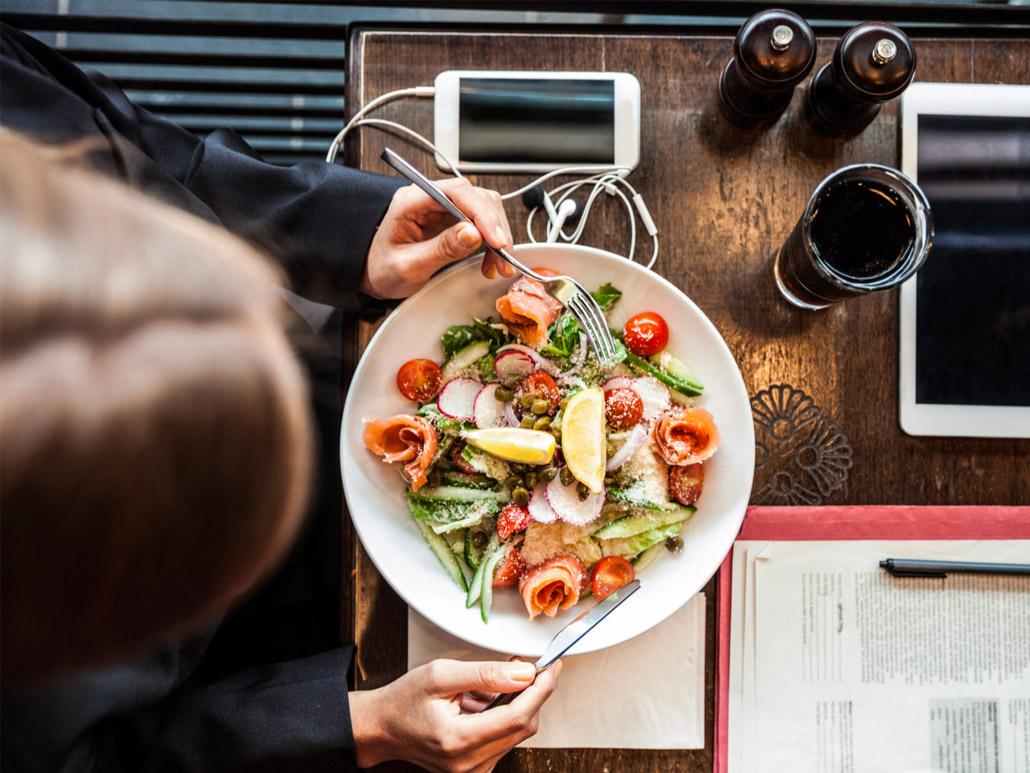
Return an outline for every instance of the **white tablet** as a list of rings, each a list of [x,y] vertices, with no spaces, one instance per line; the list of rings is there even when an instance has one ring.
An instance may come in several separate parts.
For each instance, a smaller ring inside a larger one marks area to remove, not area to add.
[[[544,172],[575,166],[635,168],[639,160],[640,138],[640,84],[634,76],[627,73],[516,71],[446,71],[436,76],[434,104],[434,143],[445,158],[455,161],[462,172]],[[449,168],[439,153],[435,159],[441,169]]]
[[[909,435],[1030,438],[1030,86],[915,83],[904,94],[901,105],[901,170],[919,184],[930,201],[936,232],[927,262],[914,278],[902,285],[900,297],[900,424]]]

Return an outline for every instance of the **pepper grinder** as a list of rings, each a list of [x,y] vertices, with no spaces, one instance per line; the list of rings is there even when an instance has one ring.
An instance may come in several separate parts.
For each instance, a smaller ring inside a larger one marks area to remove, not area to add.
[[[898,27],[882,22],[868,22],[852,27],[838,42],[832,60],[821,68],[811,82],[807,97],[807,116],[819,131],[830,136],[845,136],[858,133],[875,119],[883,103],[900,95],[914,78],[917,57],[908,37]]]
[[[814,33],[805,20],[796,14],[783,9],[770,9],[755,14],[742,25],[734,39],[734,56],[724,68],[719,81],[719,95],[725,113],[732,122],[742,126],[754,126],[774,123],[788,106],[796,86],[807,77],[814,65],[816,47]]]

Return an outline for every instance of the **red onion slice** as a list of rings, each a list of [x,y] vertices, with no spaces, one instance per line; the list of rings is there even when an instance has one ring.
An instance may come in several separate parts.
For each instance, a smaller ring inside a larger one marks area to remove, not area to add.
[[[508,402],[504,403],[504,415],[508,423],[512,427],[516,427],[520,426],[520,422],[514,411],[513,404],[513,400]]]
[[[646,424],[637,424],[633,429],[620,449],[607,460],[606,467],[606,471],[612,471],[620,467],[627,462],[640,447],[646,439],[648,435],[648,428]]]
[[[606,393],[617,388],[632,388],[633,382],[636,378],[624,376],[614,376],[605,380],[602,385],[603,391]]]

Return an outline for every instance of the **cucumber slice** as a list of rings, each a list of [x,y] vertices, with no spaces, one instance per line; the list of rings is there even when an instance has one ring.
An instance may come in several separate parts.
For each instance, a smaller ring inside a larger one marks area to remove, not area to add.
[[[628,537],[605,540],[602,544],[602,548],[605,554],[615,554],[628,558],[642,552],[653,545],[659,544],[669,537],[679,532],[682,528],[682,521],[653,529]]]
[[[448,470],[446,471],[441,471],[440,485],[455,487],[485,490],[497,490],[497,486],[496,481],[480,473],[470,474],[455,470]]]
[[[498,500],[498,492],[490,490],[475,489],[462,486],[439,485],[435,487],[425,486],[417,491],[407,493],[408,500],[415,502],[475,502],[483,500]]]
[[[673,503],[659,503],[644,499],[631,493],[627,490],[622,489],[608,488],[606,491],[606,497],[609,502],[620,504],[635,509],[645,510],[657,512],[669,512],[680,506]]]
[[[464,557],[467,564],[474,569],[478,568],[485,554],[490,538],[490,534],[496,534],[495,519],[483,520],[475,527],[469,528],[465,535],[464,544]],[[482,533],[484,536],[483,547],[479,548],[475,548],[474,541],[477,533]]]
[[[490,343],[486,341],[478,341],[467,346],[456,352],[442,367],[442,382],[445,383],[457,377],[465,370],[489,353]]]
[[[628,515],[611,522],[594,532],[592,536],[599,539],[627,538],[672,524],[681,523],[689,518],[697,510],[692,506],[681,506],[677,505],[670,511],[649,512],[645,514]]]
[[[459,520],[443,523],[435,523],[431,525],[432,530],[438,534],[446,533],[461,529],[467,529],[478,525],[485,517],[497,512],[499,505],[488,501],[482,501],[469,506],[467,515]]]
[[[658,543],[653,545],[645,550],[632,560],[635,572],[642,571],[652,564],[666,551],[663,543]]]
[[[495,532],[489,541],[484,552],[484,558],[479,564],[467,589],[466,608],[471,608],[480,598],[482,591],[482,579],[491,555],[499,550],[500,540]]]
[[[701,385],[700,381],[688,365],[667,351],[668,350],[664,350],[653,355],[649,359],[654,365],[672,377],[684,382],[700,387]]]
[[[493,575],[498,564],[504,559],[511,547],[508,543],[499,548],[484,562],[485,570],[482,579],[482,588],[480,601],[481,611],[481,618],[485,624],[488,622],[489,612],[492,605],[493,586],[492,581]]]
[[[496,513],[500,508],[500,504],[496,499],[471,502],[440,501],[430,500],[409,500],[409,506],[413,517],[418,520],[429,522],[437,534],[447,532],[457,528],[464,528],[476,524],[484,517]]]
[[[419,520],[415,520],[418,526],[431,550],[437,557],[447,573],[463,591],[468,591],[468,584],[457,559],[450,546],[444,538],[434,533],[428,524]]]

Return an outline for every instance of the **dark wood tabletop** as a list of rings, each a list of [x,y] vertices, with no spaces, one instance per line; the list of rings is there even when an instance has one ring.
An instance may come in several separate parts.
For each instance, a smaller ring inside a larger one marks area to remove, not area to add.
[[[350,114],[376,96],[399,88],[431,84],[437,73],[451,69],[627,71],[637,76],[642,88],[641,163],[629,179],[645,199],[659,231],[661,251],[654,269],[690,296],[718,328],[736,359],[752,402],[756,434],[756,466],[751,499],[753,504],[1025,504],[1030,502],[1030,441],[909,437],[898,424],[898,300],[896,290],[854,299],[818,313],[789,306],[778,294],[770,268],[773,255],[799,217],[815,185],[832,170],[849,163],[870,162],[899,166],[898,105],[889,102],[870,126],[854,138],[834,139],[819,135],[803,121],[803,85],[778,123],[764,130],[742,130],[726,122],[717,108],[717,76],[732,55],[732,30],[723,35],[621,30],[612,33],[526,30],[356,29],[350,37],[346,102]],[[363,689],[386,684],[406,671],[406,609],[365,555],[344,514],[344,637],[359,644],[354,685]],[[704,750],[516,750],[498,764],[498,771],[711,771],[714,704],[715,579],[708,583],[705,743]],[[917,80],[980,83],[1030,83],[1030,58],[1026,39],[912,38],[918,54]],[[625,255],[629,241],[625,210],[613,200],[592,216],[581,243]],[[391,172],[378,156],[388,143],[400,149],[405,142],[368,128],[353,134],[346,148],[346,163],[372,171]],[[406,98],[375,113],[432,137],[433,100]],[[471,178],[475,184],[504,191],[524,185],[524,178],[482,174]],[[442,177],[428,154],[412,148],[405,156],[429,176]],[[354,362],[375,330],[374,324],[362,323],[350,342]],[[519,203],[505,207],[517,239],[524,231],[526,210]],[[837,38],[821,36],[816,67],[829,59]]]

